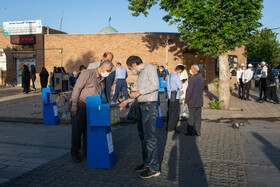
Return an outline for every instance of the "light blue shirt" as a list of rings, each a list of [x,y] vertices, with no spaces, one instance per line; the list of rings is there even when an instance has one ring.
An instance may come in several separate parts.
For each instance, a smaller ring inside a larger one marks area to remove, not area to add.
[[[125,68],[121,66],[120,67],[116,69],[116,71],[115,80],[122,79],[126,79],[127,77],[127,72]]]
[[[176,99],[179,99],[180,97],[180,91],[183,87],[183,85],[178,74],[175,71],[173,72],[168,76],[167,81],[167,87],[168,99],[170,99],[171,93],[171,91],[177,91]]]

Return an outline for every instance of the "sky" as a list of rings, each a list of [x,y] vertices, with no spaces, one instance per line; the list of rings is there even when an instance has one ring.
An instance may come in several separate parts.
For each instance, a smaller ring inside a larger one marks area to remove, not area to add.
[[[62,30],[70,34],[93,34],[97,33],[105,27],[108,26],[108,21],[111,16],[111,26],[120,32],[124,33],[131,32],[177,32],[176,26],[170,25],[162,20],[162,18],[166,13],[157,6],[153,7],[150,11],[150,13],[147,18],[142,15],[138,17],[133,17],[128,9],[128,0],[50,0],[46,1],[40,0],[0,0],[0,23],[7,21],[35,20],[40,19],[43,25],[59,30],[62,14],[63,12]],[[261,20],[263,27],[274,28],[280,27],[280,14],[279,10],[280,4],[280,0],[264,0],[263,18]],[[280,33],[280,29],[273,31]],[[280,41],[280,34],[277,39]]]

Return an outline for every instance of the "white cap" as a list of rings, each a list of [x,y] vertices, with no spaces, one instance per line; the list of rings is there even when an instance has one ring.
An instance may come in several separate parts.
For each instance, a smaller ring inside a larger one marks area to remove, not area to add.
[[[245,66],[244,62],[243,64],[242,62],[241,66]]]
[[[266,65],[266,62],[261,62],[261,65]]]
[[[253,65],[252,64],[248,64],[248,67],[253,67]]]

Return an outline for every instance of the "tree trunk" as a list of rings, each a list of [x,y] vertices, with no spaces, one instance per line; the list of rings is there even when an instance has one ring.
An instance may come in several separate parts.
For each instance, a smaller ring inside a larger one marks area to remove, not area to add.
[[[229,83],[229,66],[228,57],[228,53],[224,53],[219,56],[219,85],[220,95],[219,93],[220,107],[223,109],[229,109],[230,96]]]

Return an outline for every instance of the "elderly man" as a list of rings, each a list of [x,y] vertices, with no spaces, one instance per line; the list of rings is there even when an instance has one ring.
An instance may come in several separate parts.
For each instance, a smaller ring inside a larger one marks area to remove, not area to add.
[[[249,64],[248,67],[248,69],[244,71],[242,78],[242,82],[244,83],[243,95],[242,93],[243,97],[243,99],[245,100],[252,101],[249,98],[249,94],[251,86],[251,81],[253,77],[254,72],[252,70],[252,66],[253,68],[252,64]],[[245,95],[245,91],[246,93],[246,98]]]
[[[105,80],[105,91],[104,89],[106,96],[108,104],[111,100],[111,95],[112,87],[114,83],[115,77],[115,71],[116,69],[114,65],[112,71],[110,74]],[[113,55],[111,52],[105,52],[103,55],[102,59],[100,61],[91,63],[89,64],[87,69],[93,69],[99,67],[101,63],[105,61],[106,60],[113,61],[114,56]]]
[[[259,92],[259,99],[257,101],[261,103],[264,101],[267,101],[266,96],[266,80],[268,72],[268,69],[266,65],[266,62],[261,62],[262,70],[261,69],[261,74],[259,75],[260,79]],[[262,98],[262,93],[264,94]]]
[[[201,127],[201,109],[203,106],[203,96],[204,84],[204,80],[202,76],[198,74],[199,69],[198,65],[195,64],[191,66],[190,73],[192,76],[189,80],[189,84],[186,92],[185,101],[185,105],[188,106],[189,110],[189,116],[188,123],[190,128],[189,129],[187,133],[184,135],[191,136],[200,136],[201,132],[200,133]]]
[[[80,152],[81,144],[81,138],[83,135],[83,155],[85,159],[87,152],[87,127],[86,106],[85,101],[86,97],[100,94],[102,89],[104,89],[104,78],[108,77],[112,69],[113,65],[111,61],[105,60],[99,67],[94,69],[83,71],[80,75],[74,87],[72,95],[71,121],[72,125],[72,144],[71,148],[72,160],[75,162],[81,162]]]
[[[156,128],[156,121],[158,114],[158,108],[157,104],[158,96],[159,82],[157,73],[156,69],[154,65],[148,64],[143,63],[140,57],[136,56],[130,56],[127,60],[127,65],[130,70],[132,75],[138,75],[137,84],[137,91],[130,94],[132,99],[124,101],[119,105],[124,108],[129,102],[133,102],[135,98],[138,100],[141,113],[141,121],[137,121],[138,128],[138,132],[140,139],[142,143],[142,150],[143,164],[135,168],[135,171],[141,172],[139,177],[144,178],[149,178],[156,177],[160,175],[160,164],[158,156],[157,139],[155,134]]]

